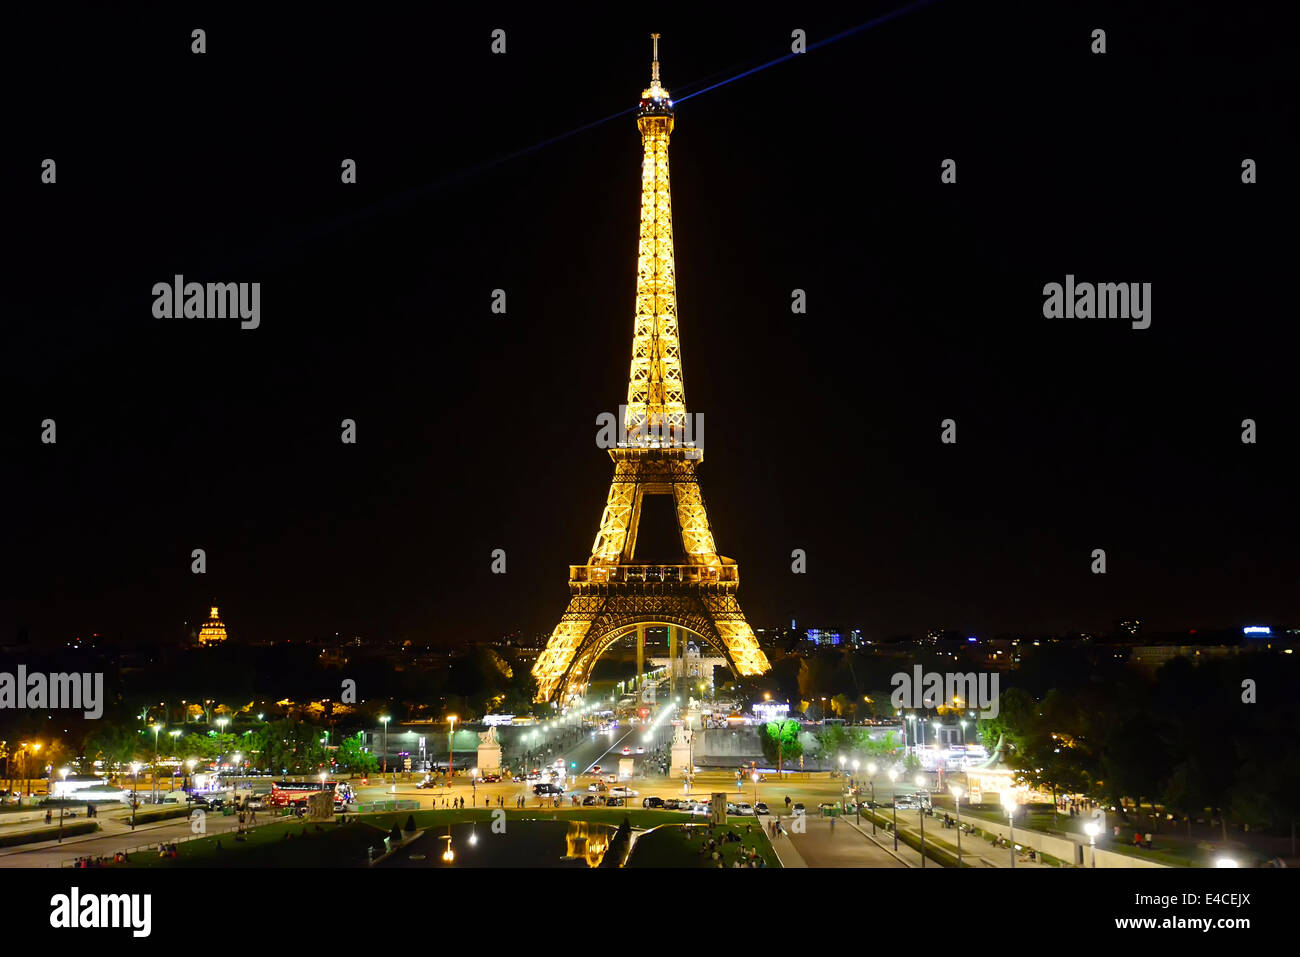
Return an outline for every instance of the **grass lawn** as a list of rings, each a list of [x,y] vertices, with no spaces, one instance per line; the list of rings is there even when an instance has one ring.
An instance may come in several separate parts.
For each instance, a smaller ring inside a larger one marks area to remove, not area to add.
[[[710,855],[701,853],[702,843],[707,840],[710,829],[706,824],[681,825],[681,824],[659,826],[638,837],[626,867],[690,868],[717,867],[718,863]],[[762,857],[767,867],[781,867],[779,861],[761,825],[751,825],[749,833],[745,833],[745,825],[730,824],[712,829],[715,838],[730,832],[741,837],[741,843],[720,844],[718,849],[722,856],[724,867],[730,867],[737,858],[752,848]]]
[[[634,828],[649,828],[668,823],[682,824],[690,820],[690,816],[683,812],[629,808],[538,808],[518,809],[504,808],[507,821],[520,820],[566,821],[579,820],[618,826],[627,817]],[[399,812],[384,812],[363,815],[360,819],[379,825],[387,831],[395,823],[403,829],[408,816],[413,816],[417,830],[457,822],[490,822],[495,809],[474,808],[461,810],[446,809]]]
[[[233,867],[246,868],[281,867],[342,867],[367,865],[367,847],[382,843],[388,831],[367,823],[351,821],[345,825],[322,824],[318,832],[316,824],[287,820],[261,826],[245,834],[245,840],[238,841],[229,833],[178,844],[178,858],[160,858],[156,851],[134,853],[125,867]]]
[[[451,824],[474,821],[486,825],[492,821],[493,810],[486,808],[458,810],[446,809],[347,815],[347,824],[331,823],[318,825],[294,819],[277,820],[248,831],[239,842],[231,832],[178,844],[178,858],[160,858],[156,851],[135,853],[124,867],[233,867],[240,868],[365,866],[368,846],[380,845],[394,824],[404,830],[407,818],[413,815],[417,829],[440,829]],[[681,824],[688,816],[679,812],[626,808],[506,809],[506,821],[583,821],[619,826],[626,816],[636,828],[650,828],[665,824]]]

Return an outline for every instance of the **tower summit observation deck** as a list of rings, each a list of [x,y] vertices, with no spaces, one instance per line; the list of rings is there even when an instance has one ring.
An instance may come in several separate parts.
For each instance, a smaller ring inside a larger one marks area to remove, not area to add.
[[[538,682],[538,700],[563,704],[585,692],[595,660],[622,637],[636,631],[639,662],[643,656],[645,627],[667,625],[671,656],[675,632],[691,632],[719,652],[736,675],[763,675],[770,667],[735,597],[739,581],[738,564],[717,553],[697,475],[703,448],[691,440],[685,397],[677,312],[668,150],[674,123],[673,103],[661,80],[656,33],[650,86],[642,91],[636,118],[643,149],[634,326],[628,391],[620,441],[608,450],[616,469],[588,563],[569,567],[569,605],[532,671]],[[673,495],[683,552],[677,564],[668,565],[636,564],[635,547],[644,495]]]

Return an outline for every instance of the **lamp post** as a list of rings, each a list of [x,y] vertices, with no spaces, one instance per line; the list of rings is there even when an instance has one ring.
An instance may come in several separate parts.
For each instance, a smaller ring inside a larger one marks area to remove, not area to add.
[[[384,753],[382,762],[381,777],[386,776],[387,770],[387,733],[389,721],[391,720],[390,716],[384,714],[379,719],[384,728],[383,743],[383,749]]]
[[[1014,817],[1016,806],[1016,801],[1014,795],[1008,790],[1003,790],[1001,799],[1009,821],[1010,838],[1009,842],[1010,846],[1010,852],[1011,868],[1014,869],[1015,865]]]
[[[1100,825],[1095,821],[1089,821],[1084,828],[1090,839],[1090,851],[1091,861],[1090,866],[1095,869],[1095,845],[1096,837],[1100,830]]]
[[[963,789],[957,785],[950,785],[950,792],[954,795],[956,810],[958,835],[957,836],[958,862],[958,868],[962,866],[961,826],[960,809],[960,800],[963,794]]]
[[[856,758],[852,760],[852,765],[854,772],[854,777],[852,781],[860,791],[860,784],[857,783],[857,777],[859,766],[859,762]],[[860,825],[860,801],[855,793],[855,811],[857,818],[857,824]]]
[[[920,798],[920,789],[926,780],[922,775],[918,774],[914,779],[918,789],[917,795],[918,817],[920,825],[921,863],[922,868],[926,867],[924,824],[924,809],[921,805]]]
[[[454,760],[454,724],[458,720],[458,716],[453,714],[448,716],[449,726],[449,749],[448,772],[448,786],[450,787],[452,783],[453,768]]]
[[[66,799],[66,794],[60,794],[60,809],[58,842],[61,844],[62,840],[62,835],[64,811],[64,803]],[[69,768],[65,767],[60,770],[62,780],[66,785],[66,778],[69,772]]]
[[[759,775],[755,770],[751,776],[754,786],[754,803],[757,807],[757,784],[759,779]]]
[[[141,765],[137,762],[132,762],[131,767],[133,775],[133,788],[131,798],[132,813],[131,820],[131,827],[134,831],[136,824],[136,807],[138,803],[138,771]]]
[[[898,774],[896,770],[890,769],[889,774],[891,782],[891,803],[893,810],[893,821],[894,851],[897,851],[898,846],[897,827],[897,798],[895,785],[897,780]]]
[[[869,781],[871,789],[872,816],[872,830],[873,836],[876,832],[876,819],[875,810],[876,798],[874,788],[874,776],[877,770],[877,765],[873,762],[868,762],[866,768],[869,775]],[[859,811],[859,823],[860,821],[860,809]]]
[[[175,754],[176,748],[176,743],[178,736],[182,733],[180,729],[168,731],[173,741],[173,755]],[[173,771],[172,778],[172,790],[175,790],[175,783],[174,779],[177,772]]]

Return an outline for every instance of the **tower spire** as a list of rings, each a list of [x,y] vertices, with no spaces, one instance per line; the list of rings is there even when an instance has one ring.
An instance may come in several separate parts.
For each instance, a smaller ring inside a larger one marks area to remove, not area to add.
[[[659,78],[658,34],[652,34],[654,49],[651,86],[642,92],[636,119],[642,138],[643,154],[633,349],[624,426],[627,445],[653,445],[657,437],[679,436],[684,432],[687,418],[677,318],[668,149],[674,123],[672,99]]]

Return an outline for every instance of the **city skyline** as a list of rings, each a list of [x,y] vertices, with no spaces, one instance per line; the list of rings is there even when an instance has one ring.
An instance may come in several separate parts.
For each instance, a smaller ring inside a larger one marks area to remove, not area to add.
[[[684,92],[674,173],[685,370],[708,426],[710,511],[720,539],[745,568],[747,614],[764,623],[805,615],[893,636],[941,624],[977,633],[1098,631],[1135,610],[1161,630],[1297,619],[1297,518],[1288,492],[1294,428],[1285,387],[1289,332],[1265,310],[1286,270],[1249,237],[1268,234],[1275,207],[1238,182],[1241,151],[1268,153],[1270,95],[1208,106],[1144,91],[1177,45],[1144,58],[1110,55],[1103,74],[1085,46],[1004,44],[998,57],[966,47],[973,11],[921,11],[888,24],[888,44],[869,32],[710,90],[718,71],[766,63],[782,49],[764,27],[665,23],[665,80]],[[18,261],[33,291],[61,283],[86,307],[46,324],[38,297],[15,288],[6,335],[19,364],[2,431],[11,514],[0,598],[0,635],[58,641],[78,633],[163,635],[213,602],[238,609],[242,631],[300,637],[337,631],[454,642],[547,625],[565,564],[585,553],[605,490],[595,416],[617,412],[624,389],[639,152],[626,97],[644,83],[644,35],[522,42],[482,77],[477,103],[439,101],[458,133],[404,124],[405,103],[376,95],[415,71],[410,43],[367,25],[350,39],[377,67],[342,103],[313,102],[299,121],[299,143],[270,169],[243,163],[223,144],[158,165],[96,151],[93,170],[19,190],[14,221],[34,239]],[[1043,318],[1041,288],[1064,277],[1154,281],[1153,326]],[[148,290],[172,275],[262,283],[262,324],[154,319]],[[1101,142],[1051,148],[1054,110],[1085,97],[1108,115],[1110,127],[1190,149],[1186,163],[1132,168]],[[184,96],[244,106],[265,137],[280,99],[254,107],[253,78],[216,61],[186,89],[152,89],[144,104],[166,113]],[[169,198],[200,185],[225,212],[206,241],[162,240],[180,222]],[[1247,93],[1235,67],[1274,68],[1229,27],[1220,57],[1190,82]],[[1133,207],[1149,218],[1196,223],[1153,248],[1120,223]],[[445,79],[481,64],[482,52],[454,49],[424,68]],[[919,61],[929,65],[903,97],[861,96]],[[367,144],[354,193],[338,183],[337,165],[357,136]],[[544,74],[561,95],[521,120],[528,78]],[[1054,241],[1030,241],[1051,205],[1078,211]],[[789,117],[790,133],[741,148],[769,114]],[[108,139],[114,120],[71,105],[86,130]],[[49,120],[28,112],[18,118],[29,137],[50,140]],[[143,66],[106,77],[103,96],[129,88]],[[152,45],[171,24],[154,23],[133,43]],[[39,442],[44,419],[58,421],[57,446]],[[356,421],[357,445],[339,443],[341,420]],[[1090,572],[1092,549],[1107,549],[1106,575]],[[1258,422],[1258,444],[1241,443],[1242,419]],[[207,552],[207,574],[190,574],[192,549]],[[939,179],[949,154],[960,162],[955,185]],[[790,573],[793,549],[807,553],[807,574]],[[956,420],[957,445],[940,443],[946,418]],[[505,316],[490,311],[496,288],[509,295]],[[793,289],[806,291],[808,312],[791,313]],[[507,574],[491,574],[496,548],[506,550]],[[1096,199],[1087,212],[1073,205],[1080,187]],[[282,39],[273,23],[253,44]]]

